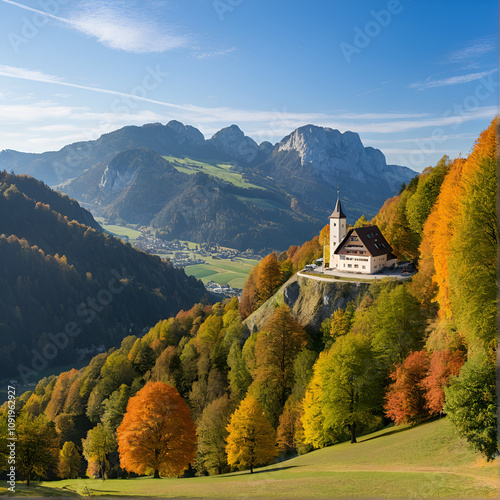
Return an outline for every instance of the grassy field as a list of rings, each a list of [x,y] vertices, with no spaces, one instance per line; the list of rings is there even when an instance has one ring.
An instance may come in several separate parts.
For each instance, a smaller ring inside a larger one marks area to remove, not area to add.
[[[216,259],[206,257],[202,257],[206,260],[206,264],[201,264],[185,267],[186,274],[194,276],[205,283],[211,280],[221,284],[228,284],[234,288],[243,288],[247,276],[250,271],[258,262],[258,260],[246,259],[241,258],[234,262],[230,260]]]
[[[164,158],[172,164],[178,171],[192,175],[197,172],[202,172],[214,176],[239,187],[264,189],[262,187],[252,184],[245,180],[241,174],[233,170],[231,164],[200,162],[187,157],[183,158],[179,158],[170,156],[164,156]]]
[[[325,498],[352,497],[427,498],[440,497],[463,498],[498,498],[498,463],[487,463],[481,456],[470,451],[463,441],[456,437],[448,421],[444,419],[411,428],[404,426],[389,428],[360,438],[357,444],[343,443],[256,470],[253,475],[246,471],[218,476],[181,479],[161,479],[143,478],[123,480],[92,480],[88,479],[45,482],[28,490],[22,485],[18,485],[17,495],[49,496],[60,495],[107,496],[160,496],[166,498]]]

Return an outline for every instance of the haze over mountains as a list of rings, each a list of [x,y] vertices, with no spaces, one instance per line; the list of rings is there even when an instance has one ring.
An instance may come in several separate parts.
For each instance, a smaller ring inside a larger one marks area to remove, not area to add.
[[[174,120],[164,125],[158,123],[126,127],[102,136],[97,140],[72,144],[56,152],[34,154],[5,150],[0,153],[0,169],[29,174],[57,188],[82,202],[96,215],[101,215],[113,221],[147,225],[157,228],[161,237],[222,244],[240,249],[251,248],[258,251],[273,248],[283,248],[310,238],[325,224],[334,204],[339,184],[349,222],[353,222],[362,214],[369,218],[375,215],[386,199],[396,194],[402,184],[407,182],[417,174],[409,168],[387,164],[381,150],[363,146],[358,134],[309,125],[298,128],[275,145],[265,142],[258,144],[235,125],[222,129],[207,141],[198,129]]]

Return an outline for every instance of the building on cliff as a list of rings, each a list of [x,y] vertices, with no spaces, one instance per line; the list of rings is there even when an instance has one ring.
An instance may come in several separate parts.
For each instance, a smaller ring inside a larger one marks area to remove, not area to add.
[[[397,262],[397,258],[392,252],[392,248],[376,225],[347,229],[346,217],[342,209],[339,196],[334,210],[330,217],[330,247],[329,270],[366,274],[373,274],[381,271],[385,268],[394,266]]]

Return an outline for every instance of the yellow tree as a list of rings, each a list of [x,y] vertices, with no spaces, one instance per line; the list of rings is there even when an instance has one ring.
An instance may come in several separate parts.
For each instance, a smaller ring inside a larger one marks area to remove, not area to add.
[[[59,457],[58,472],[60,477],[63,479],[69,478],[70,479],[74,479],[78,478],[80,474],[81,460],[80,454],[76,448],[75,444],[71,441],[64,442],[64,444],[60,452]]]
[[[271,253],[264,258],[259,264],[257,276],[257,282],[259,297],[262,302],[266,301],[282,283],[282,278],[281,267],[274,253]]]
[[[154,473],[154,477],[179,475],[194,461],[196,452],[196,429],[191,417],[189,409],[184,401],[175,388],[161,382],[150,382],[128,401],[127,411],[121,424],[117,430],[118,447],[121,467],[130,472],[134,472],[138,474],[149,474]]]
[[[250,468],[250,472],[253,473],[253,468],[260,465],[262,466],[271,463],[277,455],[276,441],[275,432],[265,414],[264,411],[255,398],[251,396],[247,396],[235,411],[231,417],[227,430],[229,434],[227,440],[226,452],[229,465],[237,467],[241,469]]]

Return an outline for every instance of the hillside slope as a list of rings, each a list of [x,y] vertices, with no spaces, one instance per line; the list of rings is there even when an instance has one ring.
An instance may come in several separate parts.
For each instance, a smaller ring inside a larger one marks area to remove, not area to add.
[[[88,219],[89,223],[99,227],[90,214],[79,208],[75,202],[52,191],[36,181],[3,173],[0,178],[0,260],[5,264],[0,279],[0,317],[0,339],[4,347],[1,354],[0,377],[12,373],[20,363],[35,371],[49,364],[59,365],[77,359],[88,347],[103,345],[107,348],[117,344],[131,331],[140,333],[143,328],[198,302],[206,293],[202,283],[171,266],[168,262],[134,249],[120,240],[78,221]],[[64,331],[69,332],[55,355],[50,346],[56,341],[52,336]]]
[[[470,451],[465,444],[454,435],[450,423],[445,419],[410,428],[406,426],[392,427],[360,438],[358,444],[343,443],[325,448],[282,462],[257,469],[253,475],[246,471],[218,476],[159,480],[148,478],[120,480],[70,480],[42,483],[33,493],[42,494],[46,491],[98,495],[104,493],[108,496],[129,495],[194,498],[233,498],[237,495],[246,498],[336,498],[345,497],[368,498],[421,498],[444,497],[461,498],[496,497],[498,493],[497,462],[487,464],[479,455]]]

